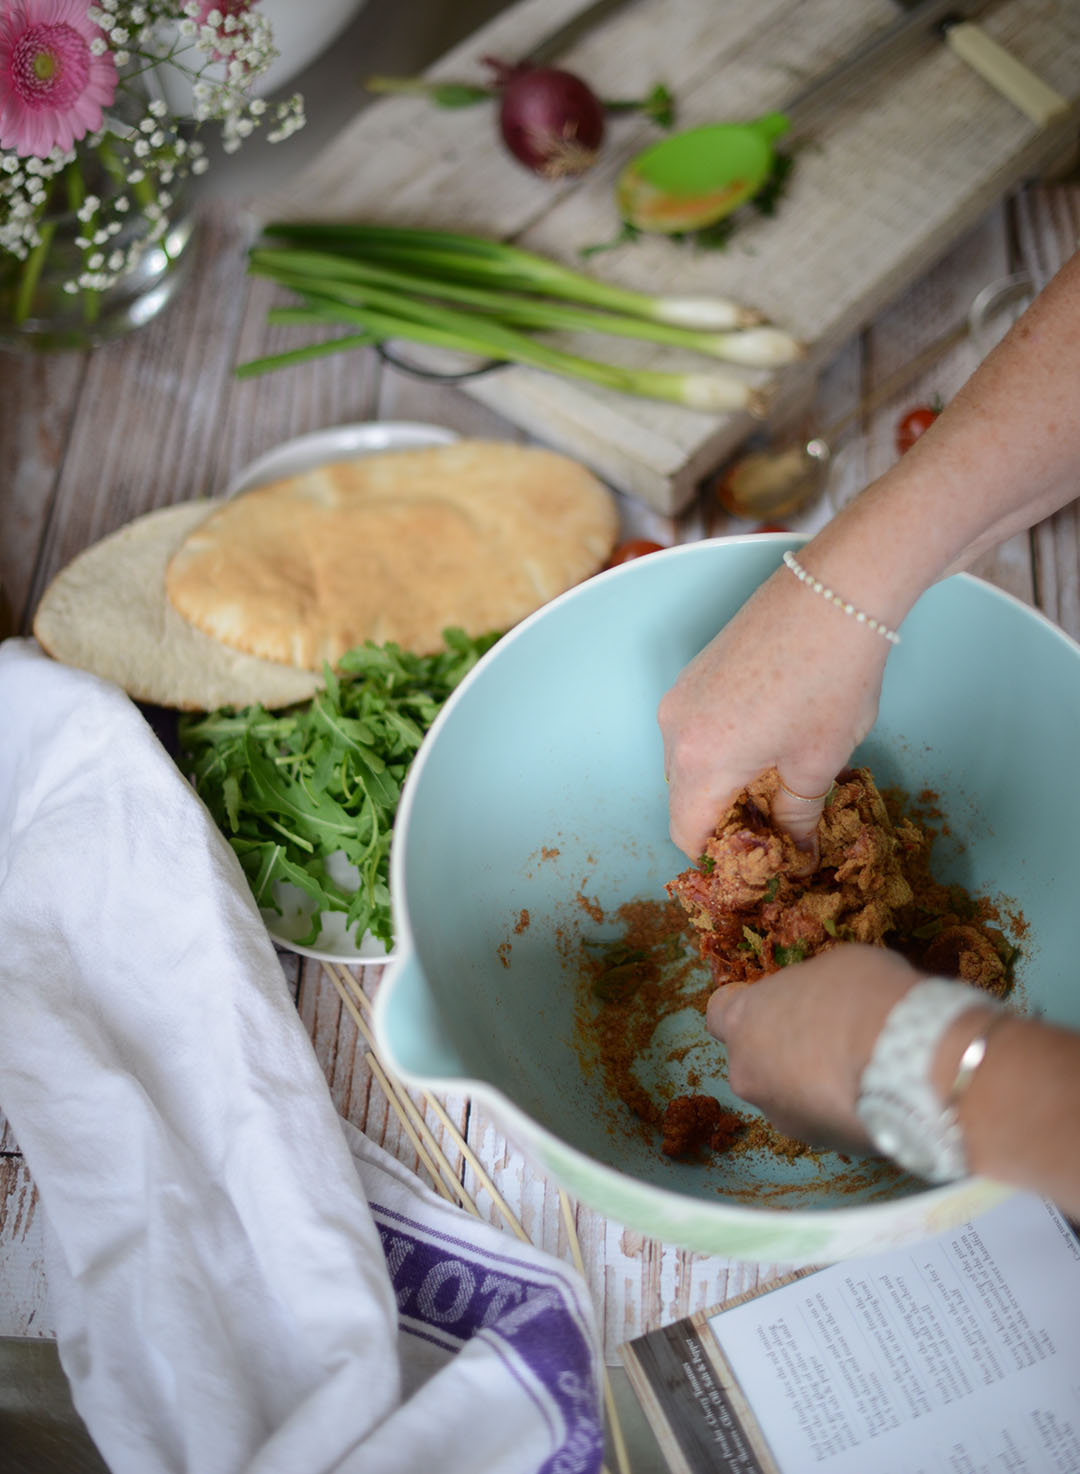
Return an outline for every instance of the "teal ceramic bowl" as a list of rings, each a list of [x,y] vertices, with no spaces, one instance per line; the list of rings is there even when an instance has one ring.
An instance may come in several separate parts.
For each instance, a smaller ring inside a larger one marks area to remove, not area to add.
[[[572,956],[581,937],[607,934],[594,918],[634,899],[664,897],[664,883],[687,863],[669,839],[657,703],[683,666],[799,542],[786,535],[758,535],[683,545],[603,573],[558,598],[505,636],[449,700],[414,763],[398,815],[391,866],[399,954],[383,979],[376,1010],[378,1040],[393,1068],[414,1086],[467,1093],[489,1110],[509,1138],[576,1198],[629,1227],[693,1250],[758,1260],[833,1260],[906,1242],[966,1220],[1005,1191],[978,1178],[934,1188],[888,1168],[826,1156],[813,1163],[754,1152],[705,1165],[667,1160],[582,1059],[574,1017],[581,981]],[[904,623],[902,644],[890,654],[878,724],[857,755],[883,783],[940,793],[952,836],[936,850],[938,874],[1022,911],[1031,931],[1017,972],[1020,1002],[1080,1028],[1080,907],[1076,906],[1080,792],[1080,648],[1043,617],[984,582],[961,574],[928,591]],[[722,1052],[693,1012],[667,1021],[653,1059],[654,1078],[678,1093],[693,1068],[727,1101]],[[681,1063],[670,1062],[675,1044],[687,1048]]]

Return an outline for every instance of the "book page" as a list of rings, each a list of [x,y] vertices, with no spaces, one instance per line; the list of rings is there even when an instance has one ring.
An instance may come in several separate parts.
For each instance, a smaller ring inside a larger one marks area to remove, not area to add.
[[[1080,1243],[1059,1212],[1039,1198],[1018,1194],[969,1223],[907,1248],[839,1264],[709,1317],[708,1324],[782,1471],[820,1470],[827,1474],[1027,1474],[1057,1474],[1080,1469]]]

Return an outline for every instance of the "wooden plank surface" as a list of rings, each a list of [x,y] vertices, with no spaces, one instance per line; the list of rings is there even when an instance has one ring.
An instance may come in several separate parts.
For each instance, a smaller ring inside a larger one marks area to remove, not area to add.
[[[0,573],[24,630],[46,580],[79,549],[143,510],[220,489],[243,464],[285,438],[320,426],[375,417],[429,420],[472,434],[520,437],[522,431],[458,389],[426,383],[384,367],[372,352],[307,364],[286,374],[240,383],[230,376],[235,361],[283,345],[286,330],[266,326],[267,289],[244,278],[243,255],[250,223],[217,206],[206,219],[199,268],[180,301],[139,335],[88,354],[39,359],[0,355],[0,429],[9,473],[0,484]],[[1068,183],[1023,191],[1010,205],[991,209],[962,242],[837,354],[820,381],[813,420],[820,425],[838,417],[944,327],[963,317],[979,287],[1020,266],[1042,281],[1071,253],[1080,234],[1080,187]],[[576,1222],[608,1352],[635,1334],[750,1287],[776,1271],[773,1264],[736,1263],[684,1252],[579,1208]],[[284,966],[340,1112],[413,1168],[416,1156],[371,1076],[351,1023],[319,964],[283,954]],[[13,1134],[0,1126],[0,1334],[50,1334],[40,1206]],[[983,560],[982,573],[1040,608],[1080,638],[1080,532],[1075,505]],[[894,423],[905,406],[936,393],[947,399],[975,366],[971,344],[960,343],[921,379],[865,419],[839,449],[828,493],[790,524],[811,529],[892,460]],[[446,1105],[534,1240],[557,1255],[568,1251],[555,1188],[468,1101],[453,1098]],[[620,505],[624,531],[669,541],[747,529],[704,494],[675,517],[623,496]],[[363,973],[369,994],[378,986],[378,967]]]
[[[26,1164],[14,1150],[0,1153],[0,1335],[52,1336],[53,1332],[48,1307],[48,1290],[45,1271],[44,1220],[37,1192]]]
[[[748,378],[788,398],[853,335],[981,219],[995,203],[1047,164],[1076,132],[1076,113],[1042,131],[929,32],[922,46],[867,87],[841,100],[804,146],[775,219],[749,214],[726,250],[707,252],[652,236],[592,258],[589,270],[621,284],[646,290],[717,293],[755,304],[811,346],[808,370],[750,371]],[[367,109],[282,193],[256,204],[263,214],[362,219],[470,230],[509,239],[571,264],[581,264],[580,250],[616,235],[613,183],[621,166],[658,133],[635,115],[616,120],[598,163],[581,180],[553,183],[533,177],[496,147],[488,108],[437,114],[426,99],[398,95]],[[784,103],[802,86],[897,18],[892,0],[706,0],[635,0],[580,40],[564,58],[605,96],[639,95],[663,78],[679,98],[679,126],[752,118]],[[465,391],[539,438],[580,457],[616,486],[664,512],[679,512],[691,501],[697,484],[753,427],[746,414],[711,415],[657,402],[633,402],[604,389],[515,367],[473,381]],[[1000,0],[980,18],[985,30],[1075,105],[1080,105],[1080,9],[1052,0]],[[522,0],[430,69],[432,77],[483,80],[482,56],[519,56],[583,0]],[[624,340],[604,341],[604,355],[635,366],[687,367],[688,355]],[[588,355],[597,347],[578,335],[567,344]]]

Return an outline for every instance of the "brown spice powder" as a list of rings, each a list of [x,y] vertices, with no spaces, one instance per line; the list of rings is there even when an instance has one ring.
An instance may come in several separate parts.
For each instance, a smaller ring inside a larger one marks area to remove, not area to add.
[[[605,918],[604,913],[596,899],[587,896],[582,889],[575,897],[576,904],[589,915],[591,919],[599,925],[604,923]]]

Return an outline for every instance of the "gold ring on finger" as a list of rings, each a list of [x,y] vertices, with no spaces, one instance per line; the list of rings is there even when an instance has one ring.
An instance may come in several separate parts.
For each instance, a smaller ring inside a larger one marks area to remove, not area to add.
[[[811,796],[803,795],[790,788],[778,774],[778,780],[780,788],[791,797],[802,803],[820,803],[827,797],[833,786],[831,783],[821,794]]]

